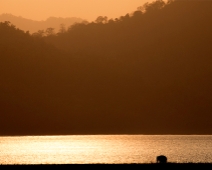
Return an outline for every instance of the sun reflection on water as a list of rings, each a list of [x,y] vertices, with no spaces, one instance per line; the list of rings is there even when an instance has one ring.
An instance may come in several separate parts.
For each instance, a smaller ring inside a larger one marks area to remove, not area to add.
[[[81,163],[79,164],[88,163],[148,163],[155,162],[155,158],[157,155],[164,154],[168,157],[168,161],[173,162],[208,162],[212,160],[212,136],[201,136],[201,141],[199,136],[180,136],[134,135],[71,135],[69,136],[35,136],[13,137],[0,137],[0,164],[58,164]]]

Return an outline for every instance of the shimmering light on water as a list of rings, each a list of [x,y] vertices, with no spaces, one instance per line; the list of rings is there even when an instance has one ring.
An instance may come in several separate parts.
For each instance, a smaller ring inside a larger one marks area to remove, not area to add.
[[[177,136],[169,135],[71,135],[69,136],[35,136],[13,137],[0,137],[0,164],[67,164],[72,163],[76,164],[93,163],[148,163],[155,162],[155,157],[158,155],[163,154],[168,157],[168,162],[212,162],[212,136],[208,135],[203,136],[193,135],[188,136],[176,135]]]

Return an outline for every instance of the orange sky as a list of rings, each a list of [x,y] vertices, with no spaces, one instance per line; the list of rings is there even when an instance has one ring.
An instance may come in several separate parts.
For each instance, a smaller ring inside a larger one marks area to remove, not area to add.
[[[109,18],[117,18],[131,12],[136,11],[137,7],[141,6],[146,2],[151,2],[154,0],[0,0],[0,14],[7,13],[17,16],[20,16],[24,18],[36,20],[46,20],[47,18],[52,16],[57,17],[78,17],[89,21],[93,21],[99,16],[106,16]]]

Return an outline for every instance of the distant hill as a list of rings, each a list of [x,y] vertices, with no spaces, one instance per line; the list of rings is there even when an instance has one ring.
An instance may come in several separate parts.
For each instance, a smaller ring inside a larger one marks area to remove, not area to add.
[[[83,19],[74,17],[67,18],[55,17],[50,17],[44,21],[37,21],[29,19],[24,18],[19,16],[15,16],[11,14],[1,14],[0,17],[0,22],[9,21],[13,24],[18,28],[25,31],[29,31],[31,33],[37,32],[39,30],[47,30],[45,29],[52,27],[50,28],[55,28],[55,31],[58,31],[62,23],[66,28],[75,23],[78,23],[84,21]]]

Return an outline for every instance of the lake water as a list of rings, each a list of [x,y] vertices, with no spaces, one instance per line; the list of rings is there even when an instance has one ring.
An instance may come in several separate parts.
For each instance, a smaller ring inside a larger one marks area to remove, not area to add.
[[[167,156],[169,162],[187,163],[188,162],[197,162],[212,163],[212,135],[68,135],[66,136],[34,136],[12,137],[0,137],[0,164],[72,164],[105,163],[114,163],[118,164],[127,163],[154,163],[156,156],[162,154]]]

